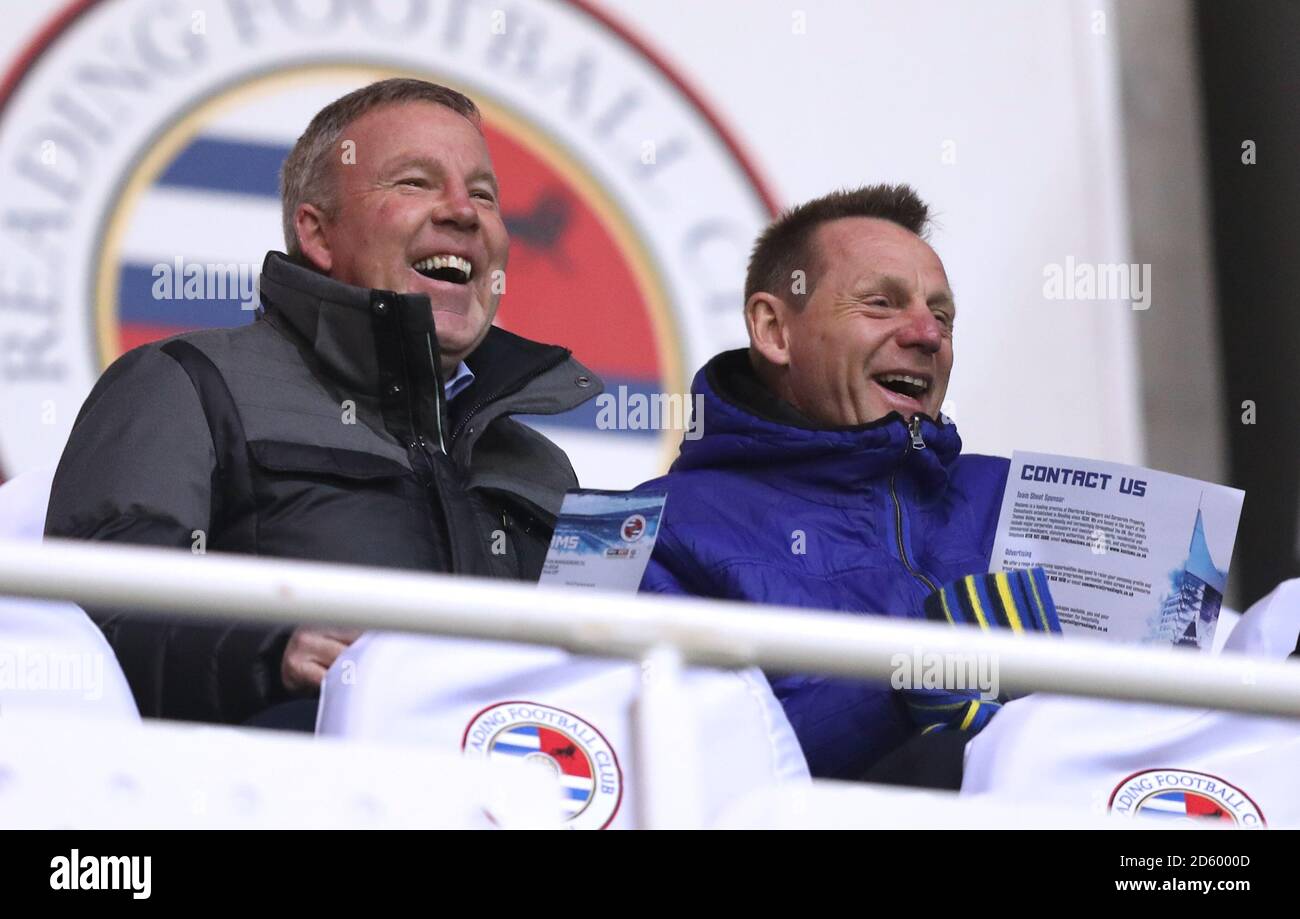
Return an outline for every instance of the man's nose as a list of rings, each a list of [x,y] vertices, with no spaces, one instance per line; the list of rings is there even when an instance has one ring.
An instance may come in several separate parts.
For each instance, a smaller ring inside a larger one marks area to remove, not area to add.
[[[472,230],[478,227],[478,211],[465,186],[449,184],[444,189],[444,193],[439,199],[432,216],[433,222],[441,224],[449,223],[466,230]]]
[[[912,347],[920,349],[927,353],[937,352],[942,346],[944,331],[942,322],[925,303],[918,302],[910,305],[904,315],[903,324],[897,335],[899,345],[903,347]]]

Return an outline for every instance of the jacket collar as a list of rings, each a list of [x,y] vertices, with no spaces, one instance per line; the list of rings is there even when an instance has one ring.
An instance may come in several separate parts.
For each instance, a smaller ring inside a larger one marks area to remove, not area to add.
[[[286,325],[309,346],[324,371],[354,391],[378,396],[390,385],[399,369],[390,365],[401,362],[413,385],[434,384],[438,346],[431,305],[427,296],[368,289],[340,283],[273,250],[265,258],[259,289],[266,317],[278,325]],[[466,389],[463,403],[493,401],[518,392],[535,376],[570,359],[570,351],[561,347],[532,341],[493,326],[481,344],[465,361],[475,378]],[[572,399],[530,408],[540,414],[564,411],[592,397],[601,390],[588,382],[574,388]],[[403,357],[396,360],[390,331],[397,328]],[[575,363],[574,377],[598,382],[596,376]],[[376,310],[385,311],[384,322],[376,322]]]
[[[277,251],[266,255],[259,285],[264,313],[275,325],[285,325],[308,344],[325,372],[351,390],[375,396],[388,381],[381,360],[375,320],[376,303],[383,309],[392,309],[399,319],[404,338],[413,340],[435,335],[428,297],[370,290],[339,282],[295,262]],[[430,377],[436,369],[426,360],[426,366],[413,368],[420,377]],[[417,355],[427,349],[411,348]]]
[[[478,442],[495,419],[512,414],[550,415],[567,411],[596,396],[603,388],[598,377],[580,364],[562,347],[534,342],[494,326],[466,361],[475,379],[453,403],[447,406],[437,368],[439,350],[429,298],[423,295],[404,295],[342,284],[294,262],[279,252],[268,253],[261,278],[262,318],[306,350],[319,372],[349,391],[375,397],[385,427],[402,443],[420,435],[446,447],[461,466],[468,469]],[[564,489],[573,485],[567,478],[560,482],[532,481],[546,475],[547,469],[531,469],[519,476],[507,459],[490,465],[498,487],[513,491],[552,513],[557,511]],[[570,469],[562,453],[553,447],[560,467]]]
[[[747,350],[740,349],[716,355],[697,375],[691,390],[702,399],[701,439],[684,441],[673,471],[695,468],[742,467],[758,473],[798,480],[802,485],[833,490],[862,486],[873,479],[905,469],[917,477],[924,488],[937,488],[947,480],[947,471],[961,451],[961,441],[954,424],[943,416],[937,421],[921,415],[920,432],[926,448],[916,450],[906,420],[896,412],[864,425],[831,427],[811,420],[768,391],[751,368]]]

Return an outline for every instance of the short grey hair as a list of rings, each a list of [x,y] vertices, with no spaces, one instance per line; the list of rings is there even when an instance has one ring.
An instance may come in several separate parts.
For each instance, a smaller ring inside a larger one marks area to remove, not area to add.
[[[475,103],[462,93],[432,82],[410,78],[392,78],[369,84],[332,102],[315,115],[286,158],[281,171],[282,224],[287,254],[296,259],[301,259],[301,249],[296,230],[295,213],[302,203],[314,204],[332,218],[338,211],[334,166],[344,130],[359,117],[381,106],[420,101],[437,104],[460,114],[481,129],[481,115]]]
[[[788,289],[792,272],[801,267],[817,269],[820,265],[813,243],[814,235],[819,225],[844,218],[864,217],[888,220],[925,240],[931,220],[930,208],[908,184],[877,184],[863,187],[840,189],[783,211],[758,237],[750,257],[744,291],[745,303],[755,293],[761,291],[773,294]],[[815,277],[807,286],[804,294],[785,299],[797,309],[801,308],[816,284]]]

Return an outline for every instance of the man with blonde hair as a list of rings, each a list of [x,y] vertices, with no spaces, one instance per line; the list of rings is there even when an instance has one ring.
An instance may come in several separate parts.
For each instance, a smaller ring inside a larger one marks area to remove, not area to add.
[[[537,578],[563,494],[578,483],[561,449],[510,415],[565,412],[600,393],[600,382],[562,347],[531,342],[494,326],[509,249],[496,178],[474,102],[452,89],[415,79],[390,79],[366,86],[333,102],[315,116],[283,165],[282,190],[286,254],[268,253],[261,276],[262,309],[250,326],[188,333],[127,352],[104,373],[79,414],[54,481],[46,535],[525,579]],[[90,610],[121,662],[143,715],[236,724],[298,697],[296,726],[310,729],[316,695],[326,669],[357,633],[302,624],[298,629],[138,615],[121,610]]]

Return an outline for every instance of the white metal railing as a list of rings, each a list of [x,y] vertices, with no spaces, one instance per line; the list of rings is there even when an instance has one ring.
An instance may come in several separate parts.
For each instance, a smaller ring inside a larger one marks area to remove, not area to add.
[[[753,665],[773,670],[888,680],[896,669],[898,654],[977,655],[996,662],[1000,686],[1015,691],[1039,691],[1300,717],[1300,666],[1233,655],[1208,656],[1049,636],[983,632],[941,624],[694,599],[543,588],[528,584],[386,569],[71,541],[48,540],[43,543],[0,542],[0,593],[165,613],[177,617],[225,617],[288,624],[307,623],[513,641],[558,646],[580,654],[648,659],[668,678],[646,681],[639,704],[638,730],[643,751],[673,723],[689,723],[689,705],[671,676],[687,663],[736,668]],[[643,826],[692,825],[699,795],[681,766],[660,775],[648,767]]]
[[[1032,690],[1300,717],[1300,667],[1232,655],[1199,655],[1048,636],[982,632],[942,624],[695,599],[542,588],[523,583],[308,562],[47,539],[44,543],[0,542],[0,593],[163,612],[178,617],[226,617],[286,624],[307,623],[481,638],[558,646],[588,655],[641,658],[657,647],[677,648],[686,663],[889,679],[898,653],[977,654],[996,660],[1001,685],[1014,691]]]

